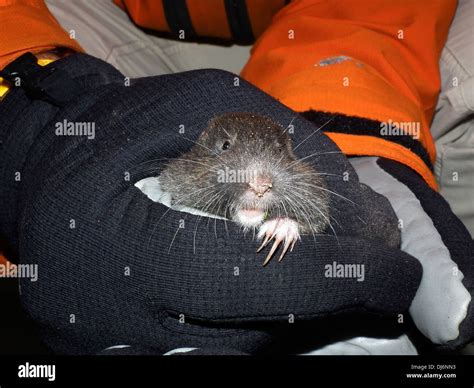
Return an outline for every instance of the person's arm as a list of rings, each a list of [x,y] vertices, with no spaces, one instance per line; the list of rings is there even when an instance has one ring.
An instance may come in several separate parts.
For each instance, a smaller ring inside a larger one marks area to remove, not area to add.
[[[83,51],[76,40],[70,38],[69,34],[65,32],[49,11],[43,0],[0,0],[0,34],[1,38],[0,43],[0,69],[2,69],[16,58],[27,52],[31,52],[45,58],[54,58],[55,53],[48,53],[49,51],[61,49],[59,52],[70,51]]]
[[[427,4],[414,0],[399,2],[388,2],[384,0],[372,0],[367,2],[330,0],[319,2],[308,0],[293,1],[275,16],[271,24],[254,46],[251,57],[241,74],[244,78],[298,112],[322,111],[369,119],[378,122],[369,133],[363,122],[359,127],[348,122],[351,132],[342,130],[340,125],[329,124],[324,130],[347,155],[374,155],[389,158],[405,164],[419,173],[431,187],[436,188],[436,183],[429,165],[434,162],[435,150],[429,129],[440,86],[438,62],[456,6],[456,1],[436,0]],[[405,128],[411,129],[412,140],[403,141],[400,135],[383,135],[384,123],[400,124]]]
[[[46,63],[51,60],[57,59],[68,52],[83,51],[77,42],[66,33],[50,13],[43,0],[29,0],[25,1],[11,0],[0,0],[0,69],[2,69],[19,56],[27,52],[31,52],[35,54],[40,61]],[[0,77],[0,101],[3,94],[6,94],[8,87]],[[6,260],[0,252],[0,264],[5,264]]]

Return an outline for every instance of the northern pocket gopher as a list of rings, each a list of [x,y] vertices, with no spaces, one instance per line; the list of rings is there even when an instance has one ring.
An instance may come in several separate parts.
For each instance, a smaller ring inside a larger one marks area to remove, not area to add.
[[[266,257],[264,265],[268,263],[281,243],[283,244],[279,260],[283,258],[288,249],[292,250],[301,234],[318,234],[324,232],[330,223],[329,192],[326,186],[323,173],[318,172],[311,166],[301,161],[294,155],[291,138],[284,128],[269,118],[250,113],[237,112],[223,114],[212,119],[189,151],[180,157],[169,161],[159,177],[161,188],[171,196],[171,204],[189,207],[233,220],[245,229],[258,228],[258,238],[264,240],[257,251],[263,249],[270,241],[274,240],[273,245]]]

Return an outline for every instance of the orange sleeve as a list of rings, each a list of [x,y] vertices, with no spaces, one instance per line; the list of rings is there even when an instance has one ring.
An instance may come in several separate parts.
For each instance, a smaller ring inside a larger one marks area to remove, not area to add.
[[[294,0],[274,17],[272,23],[253,47],[251,57],[241,74],[246,79],[293,109],[300,112],[315,110],[338,113],[366,118],[382,122],[419,123],[421,128],[419,139],[433,162],[435,158],[435,148],[429,129],[440,87],[438,62],[456,7],[456,0],[434,0],[427,2],[416,0],[393,1],[381,0],[328,0],[324,1],[304,0]],[[419,158],[403,147],[392,147],[387,140],[335,133],[330,135],[345,153],[356,155],[366,154],[387,157],[401,162],[418,171],[433,188],[437,186],[429,167]]]
[[[70,49],[76,51],[83,51],[79,44],[66,33],[54,18],[49,11],[43,0],[0,0],[0,69],[4,68],[6,65],[22,54],[29,51],[35,53],[61,47]]]
[[[176,2],[175,7],[185,14],[189,15],[190,26],[197,37],[208,37],[229,40],[234,39],[229,22],[229,16],[237,24],[244,22],[248,24],[254,38],[260,36],[265,29],[269,25],[274,14],[285,5],[285,0],[246,0],[238,3],[246,11],[239,15],[230,15],[224,0],[187,0],[183,2]],[[136,24],[142,27],[162,32],[171,33],[175,32],[171,26],[168,19],[171,15],[167,13],[163,0],[114,0],[115,4],[125,10]]]

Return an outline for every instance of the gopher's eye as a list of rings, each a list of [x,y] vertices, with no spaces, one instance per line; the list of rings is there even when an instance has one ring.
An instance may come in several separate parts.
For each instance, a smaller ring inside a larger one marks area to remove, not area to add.
[[[228,150],[230,148],[231,144],[229,141],[225,141],[222,146],[222,150]]]

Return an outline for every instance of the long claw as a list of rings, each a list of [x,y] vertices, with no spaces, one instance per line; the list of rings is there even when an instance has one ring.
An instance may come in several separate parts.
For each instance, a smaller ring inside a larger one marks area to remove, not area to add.
[[[292,242],[293,241],[288,239],[285,243],[285,245],[281,254],[278,261],[281,262],[285,254],[290,246]],[[294,243],[293,244],[294,246]]]
[[[269,233],[267,233],[265,238],[263,242],[259,248],[258,248],[256,252],[260,252],[268,243],[271,239],[271,236],[273,236]]]
[[[291,245],[290,253],[291,252],[292,252],[297,240],[298,239],[294,239]]]
[[[278,247],[282,240],[280,239],[276,239],[274,243],[264,262],[263,265],[264,266],[270,261],[274,253]]]

